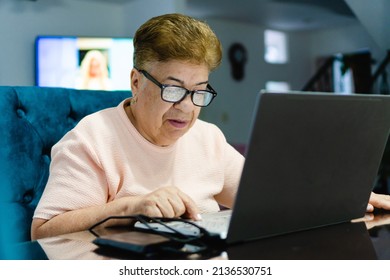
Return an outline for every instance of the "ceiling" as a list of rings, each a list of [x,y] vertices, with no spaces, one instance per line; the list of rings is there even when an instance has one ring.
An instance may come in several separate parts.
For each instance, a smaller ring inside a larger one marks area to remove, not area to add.
[[[354,14],[347,4],[342,0],[241,0],[237,1],[217,0],[187,0],[187,11],[190,15],[202,18],[209,18],[233,20],[267,27],[282,30],[310,30],[327,27],[342,26],[347,24],[356,23],[357,20]]]
[[[186,14],[203,19],[218,19],[231,20],[263,26],[267,28],[289,31],[312,30],[346,25],[356,23],[357,19],[345,0],[175,0],[178,1],[185,1],[184,9]],[[113,3],[122,4],[136,0],[109,0]],[[78,0],[81,1],[108,1],[106,0]]]
[[[384,50],[390,50],[390,30],[388,27],[390,23],[390,18],[388,15],[390,4],[390,0],[282,0],[172,0],[180,3],[184,3],[183,7],[184,13],[202,19],[215,19],[230,20],[257,25],[267,28],[286,31],[291,31],[314,30],[325,28],[335,28],[357,23],[362,24]],[[133,1],[143,1],[141,0],[110,0],[111,3],[124,4]],[[108,1],[106,0],[78,0],[81,1]]]

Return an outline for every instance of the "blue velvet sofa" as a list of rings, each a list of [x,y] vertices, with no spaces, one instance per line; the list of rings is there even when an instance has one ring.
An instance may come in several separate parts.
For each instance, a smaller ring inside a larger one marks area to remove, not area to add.
[[[82,117],[102,109],[118,105],[121,100],[131,96],[131,91],[94,91],[41,87],[22,87],[0,86],[0,127],[1,131],[0,144],[0,165],[1,169],[0,180],[0,249],[4,249],[6,245],[12,242],[30,241],[30,227],[34,210],[41,196],[48,178],[51,148],[64,134],[75,126]]]

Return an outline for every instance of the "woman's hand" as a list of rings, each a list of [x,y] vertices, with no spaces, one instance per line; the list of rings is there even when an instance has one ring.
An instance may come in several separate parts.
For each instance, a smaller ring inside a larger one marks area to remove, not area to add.
[[[165,217],[170,218],[184,216],[191,219],[198,220],[200,219],[199,211],[194,201],[186,194],[177,188],[175,187],[163,187],[165,188],[160,188],[146,195],[137,197],[133,202],[132,212],[135,213],[143,214],[150,217]]]
[[[383,209],[386,210],[390,210],[390,197],[389,195],[379,194],[372,192],[370,197],[369,202],[367,206],[367,212],[373,212],[375,208]]]
[[[390,214],[386,213],[387,214],[378,214],[374,215],[373,213],[367,213],[364,221],[368,230],[369,229],[376,227],[379,227],[383,225],[387,225],[390,224]]]

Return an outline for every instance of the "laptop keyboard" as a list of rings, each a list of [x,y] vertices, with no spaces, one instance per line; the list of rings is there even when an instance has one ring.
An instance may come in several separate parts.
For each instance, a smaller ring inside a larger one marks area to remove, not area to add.
[[[222,212],[203,214],[202,220],[199,221],[195,221],[196,224],[204,228],[210,232],[216,233],[220,233],[227,232],[228,227],[230,220],[231,215],[231,211],[222,211]]]
[[[220,234],[224,239],[226,236],[231,214],[230,210],[223,211],[214,213],[207,213],[202,215],[202,220],[198,221],[191,221],[194,223],[204,228],[210,232]],[[195,227],[190,224],[181,222],[174,221],[166,224],[183,234],[191,236],[197,236],[199,233],[199,229]],[[172,230],[158,223],[149,223],[153,230],[163,232],[172,233]],[[139,222],[138,221],[135,225],[136,228],[147,229],[149,228],[147,226]]]

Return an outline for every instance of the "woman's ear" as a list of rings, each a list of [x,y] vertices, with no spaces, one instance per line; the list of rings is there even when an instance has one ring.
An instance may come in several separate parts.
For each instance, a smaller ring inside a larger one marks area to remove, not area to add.
[[[139,89],[139,82],[140,74],[137,70],[133,68],[131,71],[130,76],[130,83],[131,89],[133,96],[136,95]]]

